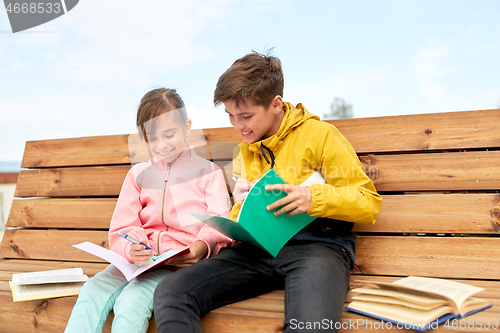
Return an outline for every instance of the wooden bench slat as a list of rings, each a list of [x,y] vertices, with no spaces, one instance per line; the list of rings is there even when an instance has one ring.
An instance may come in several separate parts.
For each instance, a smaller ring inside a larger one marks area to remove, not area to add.
[[[66,228],[89,229],[108,229],[117,200],[116,198],[69,199],[50,198],[52,199],[37,199],[13,200],[10,213],[7,222],[7,227],[44,228]]]
[[[500,235],[500,213],[496,217],[493,213],[500,210],[500,194],[487,193],[475,194],[470,194],[431,194],[409,195],[383,195],[383,202],[381,211],[374,225],[364,225],[356,223],[353,230],[357,232],[386,233],[422,233],[487,234]]]
[[[498,166],[500,162],[500,151],[479,151],[475,152],[440,153],[366,156],[360,158],[366,171],[371,177],[378,191],[442,191],[489,190],[500,190],[500,177],[498,177]]]
[[[359,154],[388,152],[429,151],[436,150],[456,150],[500,147],[500,135],[496,127],[500,120],[500,109],[407,115],[380,117],[328,120],[326,121],[337,127],[353,146]],[[229,142],[236,144],[242,142],[240,133],[230,126],[225,128],[205,129],[205,134],[209,142]],[[221,150],[220,158],[231,158],[230,150]],[[389,146],[387,138],[394,138]]]
[[[494,279],[500,276],[500,249],[497,238],[479,237],[420,237],[398,236],[358,236],[357,245],[357,262],[354,271],[365,274],[412,275],[464,278],[485,278]],[[107,247],[107,232],[103,231],[57,230],[7,230],[4,235],[5,239],[0,248],[0,255],[6,258],[22,258],[56,260],[102,262],[103,260],[72,247],[71,245],[88,240],[97,244],[103,244]],[[443,270],[442,265],[446,265],[447,269]]]
[[[415,195],[383,195],[383,202],[382,209],[375,224],[371,225],[355,224],[354,231],[368,233],[426,233],[489,234],[496,235],[500,234],[500,216],[493,215],[496,211],[500,212],[500,194],[482,193],[480,194],[437,194]],[[7,227],[42,228],[108,229],[116,202],[116,198],[68,199],[53,198],[49,199],[14,199],[7,223]]]
[[[66,297],[44,300],[12,303],[11,293],[0,292],[0,321],[5,332],[12,332],[17,331],[25,333],[38,332],[63,332],[77,297]],[[202,329],[204,333],[231,333],[280,332],[283,325],[283,314],[252,310],[241,310],[231,309],[231,305],[213,311],[202,318]],[[493,307],[470,316],[458,321],[456,329],[444,327],[442,323],[438,329],[433,329],[433,332],[451,332],[455,333],[466,332],[492,332],[492,329],[468,329],[460,328],[460,323],[467,324],[469,319],[476,323],[485,323],[488,319],[490,323],[499,318],[500,313],[494,311],[500,305],[500,301],[495,301]],[[370,332],[387,332],[387,330],[376,329],[380,326],[380,321],[345,311],[342,317],[345,329],[338,331],[342,333],[353,332],[359,332],[364,329]],[[104,325],[103,332],[110,332],[113,315],[112,312]],[[151,321],[147,333],[153,333],[157,332],[154,321]],[[415,330],[402,328],[397,331],[411,333]]]
[[[370,175],[378,191],[437,191],[496,190],[500,189],[500,177],[498,177],[498,167],[500,159],[500,151],[480,151],[476,152],[434,153],[419,154],[362,156],[361,159],[366,173]],[[46,196],[52,197],[71,196],[118,196],[125,176],[130,167],[126,165],[114,166],[89,167],[75,168],[55,168],[21,171],[15,193],[15,197],[23,197]],[[230,180],[231,174],[228,162],[218,162],[224,165],[225,178]],[[334,175],[347,172],[355,172],[351,170],[340,170],[333,167],[326,171]]]
[[[87,196],[118,196],[127,173],[131,167],[130,165],[115,165],[111,166],[98,166],[80,167],[54,168],[23,170],[20,173],[15,192],[15,197],[64,197]],[[225,167],[226,177],[232,178],[228,167]],[[228,164],[228,162],[219,162],[223,166]]]
[[[131,166],[127,165],[120,166],[102,166],[94,167],[66,168],[27,170],[21,170],[15,192],[15,197],[42,197],[46,196],[51,197],[78,196],[117,196],[119,193],[126,175]]]
[[[85,166],[127,164],[142,162],[149,160],[150,156],[146,147],[137,134],[126,134],[124,135],[115,135],[62,139],[29,141],[26,143],[25,150],[21,166],[23,168],[61,167],[68,166]],[[210,158],[206,141],[202,129],[192,131],[188,139],[188,143],[195,147],[207,147],[204,149],[199,149],[196,153],[205,158]]]
[[[495,127],[496,123],[500,122],[500,109],[488,110],[396,116],[333,120],[326,121],[335,125],[351,143],[358,153],[393,152],[462,149],[475,149],[500,147],[500,135]],[[129,149],[129,135],[108,136],[34,141],[27,142],[22,164],[22,168],[54,167],[88,165],[128,164],[131,160],[142,161],[147,160],[147,154],[144,148],[136,138],[131,139]],[[196,147],[214,143],[210,157],[216,159],[231,159],[233,146],[243,141],[240,133],[231,127],[210,129],[193,130],[189,138],[191,144]],[[386,139],[391,137],[396,138],[389,146]]]
[[[0,257],[9,258],[37,259],[50,260],[78,261],[99,262],[105,262],[105,261],[84,251],[72,247],[73,244],[89,241],[109,249],[108,240],[108,231],[102,231],[62,230],[39,230],[19,229],[5,230],[4,238],[0,246]]]
[[[431,276],[445,278],[497,279],[500,275],[500,249],[498,238],[480,237],[415,237],[393,236],[359,236],[356,245],[356,267],[352,270],[356,273],[375,275],[402,275]]]
[[[106,262],[99,263],[91,262],[64,261],[42,260],[9,259],[0,259],[0,272],[3,274],[21,273],[37,271],[54,270],[81,267],[86,275],[90,277],[101,271],[110,264]]]
[[[18,176],[18,172],[2,173],[0,171],[0,184],[15,184],[17,181]]]
[[[500,109],[485,110],[437,113],[365,118],[361,119],[345,119],[328,121],[335,125],[351,143],[358,153],[397,152],[437,150],[450,150],[487,148],[500,147],[500,134],[496,126],[500,120]]]
[[[63,139],[31,141],[26,142],[24,156],[21,164],[22,168],[34,168],[50,166],[68,166],[91,165],[122,164],[130,163],[128,144],[128,135],[112,135],[108,136],[103,136]]]

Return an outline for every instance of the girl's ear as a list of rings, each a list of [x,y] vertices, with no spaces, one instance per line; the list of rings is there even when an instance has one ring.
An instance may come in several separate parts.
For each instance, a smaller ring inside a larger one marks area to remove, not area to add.
[[[185,124],[184,133],[184,134],[186,137],[190,135],[192,123],[191,119],[188,119]]]

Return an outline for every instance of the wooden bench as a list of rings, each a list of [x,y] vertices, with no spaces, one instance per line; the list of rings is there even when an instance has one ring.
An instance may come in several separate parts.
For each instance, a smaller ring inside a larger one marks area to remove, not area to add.
[[[383,207],[376,224],[372,226],[356,225],[355,230],[358,235],[356,265],[352,272],[351,288],[362,286],[367,281],[391,281],[409,275],[449,278],[486,288],[477,296],[489,299],[494,306],[464,319],[473,329],[439,327],[438,331],[455,332],[480,332],[479,324],[500,318],[500,109],[490,110],[339,120],[332,121],[354,146],[368,174],[383,197]],[[107,265],[95,257],[73,248],[72,245],[87,240],[107,247],[107,229],[124,178],[132,162],[147,160],[148,155],[135,134],[27,142],[20,173],[6,231],[0,249],[0,332],[62,332],[76,299],[71,297],[13,303],[8,285],[13,273],[74,267],[81,267],[91,277]],[[279,332],[283,327],[283,291],[274,291],[259,297],[214,310],[202,319],[204,332]],[[202,156],[209,158],[224,168],[228,185],[232,187],[231,168],[232,147],[241,141],[240,134],[232,128],[216,128],[193,131],[190,140]],[[346,311],[343,316],[343,332],[381,331],[380,322]],[[148,332],[157,332],[153,321]],[[104,330],[110,331],[111,315]]]

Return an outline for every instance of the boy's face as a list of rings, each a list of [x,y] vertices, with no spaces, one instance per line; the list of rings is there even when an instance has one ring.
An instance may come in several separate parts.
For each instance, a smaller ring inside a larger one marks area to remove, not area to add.
[[[253,143],[269,137],[277,133],[282,121],[284,113],[282,109],[282,101],[281,96],[276,96],[267,109],[260,105],[256,105],[249,99],[244,103],[240,103],[237,108],[235,101],[231,100],[228,100],[224,102],[226,112],[229,114],[230,122],[235,129],[239,130],[243,137],[247,143]]]
[[[179,121],[175,112],[177,111],[169,111],[157,117],[157,123],[156,130],[147,133],[148,145],[151,152],[157,158],[165,160],[165,162],[170,162],[181,153],[185,145],[185,137],[190,134],[191,126],[191,121],[189,118],[185,125]]]

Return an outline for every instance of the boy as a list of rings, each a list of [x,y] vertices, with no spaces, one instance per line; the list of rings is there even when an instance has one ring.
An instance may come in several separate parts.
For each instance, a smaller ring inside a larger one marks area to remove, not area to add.
[[[287,191],[287,196],[266,207],[277,215],[285,213],[292,215],[306,213],[317,218],[290,240],[274,258],[264,250],[242,242],[223,250],[217,255],[172,274],[160,283],[155,292],[154,309],[158,332],[201,332],[200,317],[220,306],[250,298],[280,287],[285,289],[285,332],[298,332],[310,323],[334,323],[340,321],[346,296],[349,288],[350,270],[355,264],[355,236],[352,232],[353,223],[373,224],[380,210],[381,200],[372,183],[363,171],[353,148],[334,126],[320,120],[299,104],[295,107],[282,101],[284,79],[279,59],[254,52],[239,59],[219,78],[214,95],[214,105],[223,104],[233,126],[240,131],[245,141],[239,145],[240,152],[233,164],[233,174],[239,178],[234,191],[236,203],[231,212],[231,218],[235,219],[249,189],[255,181],[272,168],[286,181],[287,185],[269,185],[265,189]],[[327,182],[298,187],[316,172],[320,172]],[[335,331],[335,324],[319,327],[320,332]]]

